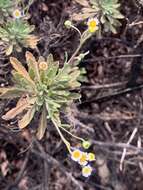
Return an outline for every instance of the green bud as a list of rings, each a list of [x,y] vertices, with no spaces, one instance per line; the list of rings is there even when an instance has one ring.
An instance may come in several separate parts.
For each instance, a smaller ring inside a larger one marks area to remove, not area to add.
[[[92,144],[88,141],[84,141],[83,140],[82,145],[84,149],[88,149],[91,145]]]
[[[85,56],[89,54],[89,51],[87,51],[87,52],[79,54],[78,58],[77,56],[78,61],[82,61],[80,60],[84,59]]]
[[[67,28],[71,28],[72,24],[73,23],[69,20],[66,20],[64,23],[64,24]]]

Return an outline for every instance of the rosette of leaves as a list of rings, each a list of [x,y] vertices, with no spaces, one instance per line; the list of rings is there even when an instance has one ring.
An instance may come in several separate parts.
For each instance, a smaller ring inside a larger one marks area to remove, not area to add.
[[[60,111],[62,108],[62,112],[74,99],[78,99],[80,97],[79,93],[74,92],[72,91],[81,85],[77,80],[80,74],[80,72],[77,66],[72,66],[66,63],[64,65],[61,69],[59,66],[59,62],[53,60],[53,56],[50,54],[46,61],[43,57],[39,57],[39,60],[36,60],[34,56],[30,52],[26,52],[26,60],[28,71],[22,65],[16,58],[12,57],[11,56],[10,61],[14,69],[12,73],[14,81],[14,87],[0,88],[0,94],[1,92],[0,99],[8,99],[19,98],[16,106],[1,117],[5,120],[10,120],[16,117],[19,117],[18,121],[18,125],[20,129],[22,129],[29,125],[35,114],[37,111],[41,114],[39,122],[39,126],[37,130],[37,136],[40,140],[43,136],[47,126],[47,119],[51,120],[55,126],[64,142],[67,141],[63,137],[60,131],[60,127],[62,126],[60,118]],[[40,66],[42,64],[46,65],[43,70]]]
[[[1,26],[0,27],[0,38],[3,44],[7,46],[6,51],[5,51],[7,56],[11,54],[13,50],[20,51],[21,51],[21,47],[25,47],[36,48],[37,42],[38,42],[38,38],[34,35],[33,35],[30,33],[34,30],[34,26],[29,25],[26,21],[19,19],[14,19],[16,20],[11,20],[6,23],[5,23]]]
[[[99,19],[99,20],[103,27],[104,31],[111,31],[114,33],[116,33],[116,27],[120,26],[121,24],[119,20],[119,19],[123,19],[125,17],[120,13],[119,9],[120,7],[120,3],[118,3],[118,0],[73,0],[80,4],[80,5],[84,7],[82,8],[81,13],[77,14],[73,14],[72,19],[75,20],[85,20],[85,19],[97,16]]]
[[[4,16],[8,16],[11,10],[11,9],[14,5],[14,0],[0,0],[0,11],[1,21],[2,23],[2,19]]]

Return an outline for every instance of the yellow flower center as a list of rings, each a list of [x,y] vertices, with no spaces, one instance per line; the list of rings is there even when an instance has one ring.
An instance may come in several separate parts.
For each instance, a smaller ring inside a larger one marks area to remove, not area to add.
[[[80,150],[75,150],[71,153],[73,154],[71,155],[74,160],[79,160],[80,159],[82,155]]]
[[[14,16],[17,18],[21,17],[21,12],[19,10],[15,10],[14,12]]]
[[[44,62],[40,62],[39,64],[39,68],[42,70],[47,70],[48,66],[46,62],[42,61]]]
[[[96,18],[93,18],[89,19],[87,23],[89,32],[94,33],[98,28],[98,20]]]
[[[94,20],[90,20],[92,21],[89,21],[89,27],[96,28],[97,24],[98,23]]]

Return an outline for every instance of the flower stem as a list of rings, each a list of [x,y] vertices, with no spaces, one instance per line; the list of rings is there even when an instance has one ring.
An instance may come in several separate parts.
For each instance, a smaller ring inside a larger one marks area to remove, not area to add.
[[[61,130],[63,130],[73,137],[79,140],[84,142],[85,140],[82,138],[75,135],[74,135],[67,130],[61,126],[59,127],[63,129]]]
[[[82,46],[85,42],[91,35],[88,31],[87,29],[84,33],[83,31],[83,34],[81,36],[79,45],[71,57],[67,63],[67,64],[71,64],[75,58]]]
[[[65,144],[69,152],[71,153],[70,144],[65,138],[61,132],[58,125],[57,126],[57,121],[56,123],[55,119],[52,119],[52,121],[58,132],[62,140]]]

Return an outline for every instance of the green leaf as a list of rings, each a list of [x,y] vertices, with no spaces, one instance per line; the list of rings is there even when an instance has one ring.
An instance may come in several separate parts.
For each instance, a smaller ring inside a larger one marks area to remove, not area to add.
[[[42,112],[39,125],[38,130],[36,135],[39,140],[41,140],[44,135],[45,131],[47,127],[47,115],[45,107],[44,106]]]
[[[67,124],[61,124],[61,127],[65,128],[69,128],[67,129],[71,128],[71,125]]]
[[[116,29],[113,25],[109,24],[111,25],[109,26],[111,31],[115,34],[117,33]]]
[[[53,64],[54,61],[53,56],[52,54],[49,54],[47,58],[48,67],[51,68]]]
[[[7,9],[11,7],[12,7],[13,4],[11,0],[0,0],[0,9]]]
[[[24,89],[28,94],[32,94],[30,93],[34,94],[33,87],[32,87],[30,83],[29,85],[29,81],[28,81],[24,78],[17,72],[14,70],[12,72],[13,77],[13,81],[16,85],[15,86],[20,89]]]
[[[81,97],[82,96],[78,93],[72,93],[69,95],[70,99],[80,99]]]

